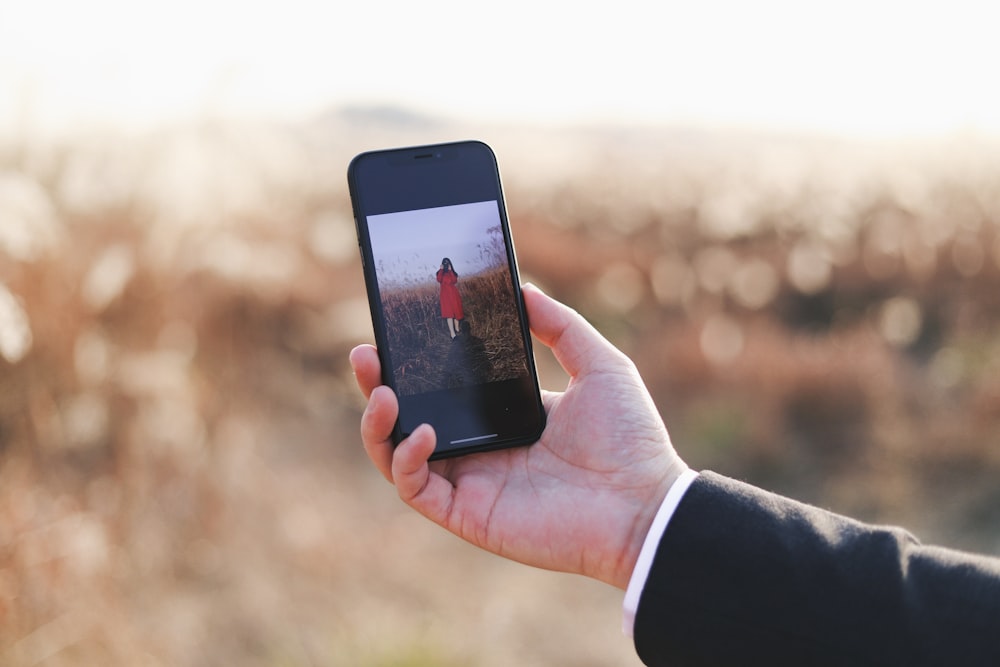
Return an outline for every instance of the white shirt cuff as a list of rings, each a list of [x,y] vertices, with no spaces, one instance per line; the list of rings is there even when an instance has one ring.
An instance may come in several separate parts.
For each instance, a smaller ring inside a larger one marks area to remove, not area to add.
[[[633,636],[635,618],[640,598],[661,539],[673,514],[690,485],[697,478],[698,472],[688,469],[671,486],[662,503],[647,534],[626,590],[623,606],[623,633],[629,637]]]

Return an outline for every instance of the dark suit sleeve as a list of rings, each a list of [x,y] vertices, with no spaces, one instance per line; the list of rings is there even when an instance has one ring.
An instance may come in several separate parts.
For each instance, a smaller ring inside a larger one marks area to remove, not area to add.
[[[1000,665],[1000,561],[923,545],[903,530],[869,526],[709,473],[702,473],[687,491],[662,538],[638,606],[634,631],[636,650],[646,665]]]

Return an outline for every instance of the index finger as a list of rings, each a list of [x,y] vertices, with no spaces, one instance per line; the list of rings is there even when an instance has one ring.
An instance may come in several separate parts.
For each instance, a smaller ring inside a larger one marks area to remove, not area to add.
[[[369,344],[361,344],[350,351],[349,358],[354,371],[356,381],[363,395],[368,399],[375,387],[382,385],[381,368],[376,348]]]

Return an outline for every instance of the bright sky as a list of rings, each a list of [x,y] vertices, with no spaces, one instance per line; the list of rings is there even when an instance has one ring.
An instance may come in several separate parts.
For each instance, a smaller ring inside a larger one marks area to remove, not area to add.
[[[238,2],[234,0],[179,0],[153,3],[134,0],[10,0],[0,7],[0,131],[78,126],[82,122],[135,125],[206,113],[302,116],[343,103],[389,103],[473,120],[687,122],[875,134],[937,133],[973,129],[1000,132],[1000,92],[994,68],[1000,61],[1000,4],[991,0],[934,2],[883,0],[840,0],[834,2],[706,0],[662,1],[619,0],[593,3],[508,0],[484,4],[459,0]]]
[[[376,267],[380,279],[403,280],[408,278],[432,283],[444,257],[451,259],[454,269],[460,276],[475,273],[489,267],[486,259],[495,259],[492,255],[480,253],[479,245],[490,247],[492,237],[488,230],[501,222],[496,200],[460,205],[368,216],[368,224]]]

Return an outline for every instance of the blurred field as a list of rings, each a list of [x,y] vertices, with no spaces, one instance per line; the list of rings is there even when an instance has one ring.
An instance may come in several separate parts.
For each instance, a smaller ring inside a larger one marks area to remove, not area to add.
[[[619,629],[621,593],[582,579],[533,570],[481,554],[408,512],[363,457],[356,430],[361,407],[347,363],[347,350],[372,336],[344,178],[350,156],[369,148],[476,136],[494,145],[500,160],[522,274],[580,310],[637,361],[680,451],[691,462],[868,520],[902,523],[926,540],[1000,554],[1000,146],[976,136],[911,144],[676,130],[563,131],[454,127],[418,119],[386,123],[353,111],[290,127],[202,122],[137,137],[94,132],[60,143],[13,138],[0,147],[0,663],[7,665],[114,665],[591,666],[640,664]],[[544,385],[555,389],[564,379],[545,349],[537,351]]]

